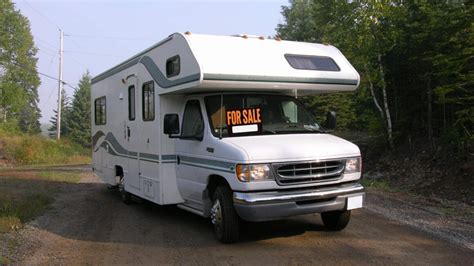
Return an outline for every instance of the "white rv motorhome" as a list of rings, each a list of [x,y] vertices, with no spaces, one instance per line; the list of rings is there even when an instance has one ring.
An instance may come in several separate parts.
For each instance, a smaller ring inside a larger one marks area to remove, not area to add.
[[[124,62],[92,79],[92,118],[93,170],[105,183],[118,186],[124,202],[128,203],[133,195],[161,205],[170,204],[210,219],[213,224],[217,238],[226,243],[238,241],[240,221],[269,221],[302,214],[320,213],[325,226],[333,230],[342,230],[349,222],[351,209],[362,208],[364,189],[358,182],[361,177],[361,157],[359,147],[327,132],[335,126],[335,113],[329,112],[325,123],[319,123],[297,98],[305,95],[356,90],[360,81],[359,74],[337,48],[328,45],[268,39],[244,35],[236,36],[216,36],[192,34],[188,32],[184,34],[176,33]]]

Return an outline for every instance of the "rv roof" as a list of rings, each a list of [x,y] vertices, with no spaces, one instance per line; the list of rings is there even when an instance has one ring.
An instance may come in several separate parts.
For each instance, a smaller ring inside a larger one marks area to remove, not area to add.
[[[249,35],[223,36],[192,34],[188,33],[184,34],[176,33],[133,57],[114,68],[101,74],[94,78],[93,82],[100,81],[106,75],[124,68],[161,45],[171,40],[186,40],[200,68],[201,77],[197,86],[186,88],[186,93],[218,88],[225,89],[298,89],[301,94],[329,91],[348,91],[355,90],[359,84],[360,78],[357,72],[337,48],[330,45],[289,41],[255,37]],[[169,92],[175,91],[170,87]]]
[[[329,85],[346,85],[348,90],[352,90],[356,88],[359,82],[359,75],[338,49],[333,46],[320,44],[289,41],[280,41],[273,39],[250,38],[245,36],[218,36],[192,34],[185,35],[195,56],[201,67],[204,82],[202,86],[206,86],[205,82],[213,80],[220,81],[272,82],[283,83],[299,83]],[[316,70],[312,59],[327,60],[322,62],[323,69]],[[336,65],[332,68],[324,69],[328,62]],[[292,65],[290,60],[292,55],[296,65]]]

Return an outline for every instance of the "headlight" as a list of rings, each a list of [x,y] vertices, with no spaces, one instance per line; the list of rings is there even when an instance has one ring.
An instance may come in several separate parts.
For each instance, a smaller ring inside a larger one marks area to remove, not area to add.
[[[273,179],[271,168],[268,164],[257,164],[253,165],[237,165],[236,169],[237,179],[242,182],[261,181],[263,181]]]
[[[361,164],[362,162],[361,157],[354,157],[356,158],[352,158],[346,159],[345,173],[348,173],[361,172]]]

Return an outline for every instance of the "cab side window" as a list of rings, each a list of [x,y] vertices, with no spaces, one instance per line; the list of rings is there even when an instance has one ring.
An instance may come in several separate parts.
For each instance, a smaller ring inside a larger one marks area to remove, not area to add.
[[[199,139],[203,137],[204,123],[200,107],[199,101],[195,100],[191,100],[187,102],[183,118],[182,131],[182,137],[186,138],[187,137],[195,137]]]

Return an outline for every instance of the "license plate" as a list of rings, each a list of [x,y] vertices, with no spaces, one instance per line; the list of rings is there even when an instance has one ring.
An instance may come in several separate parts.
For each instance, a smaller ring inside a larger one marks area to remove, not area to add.
[[[347,200],[347,210],[355,209],[360,208],[362,208],[363,204],[363,197],[361,194],[360,196],[348,197]]]

